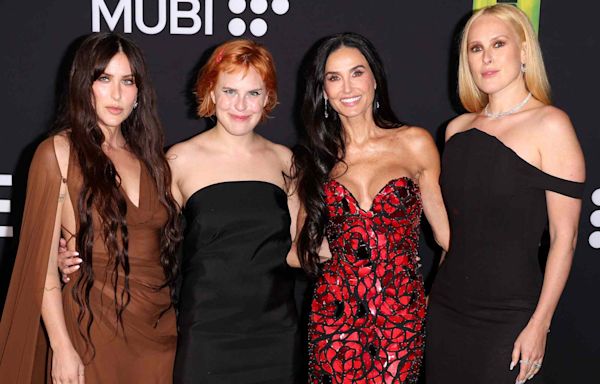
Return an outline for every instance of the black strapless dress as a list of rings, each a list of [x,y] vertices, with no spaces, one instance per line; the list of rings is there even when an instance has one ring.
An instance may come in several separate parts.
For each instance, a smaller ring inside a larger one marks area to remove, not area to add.
[[[529,164],[495,137],[477,129],[455,134],[448,142],[442,160],[441,185],[451,227],[451,245],[445,261],[441,266],[431,292],[428,311],[426,347],[426,384],[513,384],[519,372],[519,366],[509,370],[514,342],[529,320],[537,305],[543,280],[543,272],[538,255],[541,237],[547,224],[546,189],[578,199],[582,195],[583,184],[554,177]],[[529,383],[544,383],[543,369]]]
[[[286,193],[276,185],[258,181],[236,181],[219,183],[200,189],[190,197],[184,210],[187,222],[181,271],[183,279],[180,297],[178,320],[179,331],[174,376],[174,383],[236,383],[293,383],[299,358],[297,330],[297,315],[294,297],[294,279],[285,259],[290,246],[290,221]]]

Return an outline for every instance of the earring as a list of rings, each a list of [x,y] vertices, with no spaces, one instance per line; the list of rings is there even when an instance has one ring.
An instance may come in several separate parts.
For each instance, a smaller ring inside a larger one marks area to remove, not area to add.
[[[521,63],[520,68],[521,73],[525,73],[526,71],[526,65],[525,63]]]
[[[326,99],[324,99],[324,117],[326,120],[329,116],[328,111],[328,100]]]
[[[138,106],[138,101],[136,100],[133,106],[133,109],[136,109]]]
[[[376,101],[375,107],[378,111],[380,105],[378,101]]]

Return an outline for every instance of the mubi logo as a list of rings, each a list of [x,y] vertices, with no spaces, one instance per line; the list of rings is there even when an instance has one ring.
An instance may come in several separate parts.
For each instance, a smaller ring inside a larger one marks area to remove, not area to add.
[[[167,22],[167,4],[169,4],[169,34],[192,35],[198,33],[203,25],[200,12],[203,12],[204,22],[204,35],[213,35],[213,0],[163,0],[146,0],[157,5],[157,20],[155,25],[147,25],[144,19],[145,0],[136,0],[135,1],[135,24],[140,32],[151,35],[160,33],[165,29]],[[132,33],[133,0],[120,0],[111,12],[105,0],[92,0],[92,32],[100,32],[100,18],[102,17],[111,31],[115,29],[120,19],[123,18],[123,33]]]
[[[590,234],[588,241],[590,246],[596,249],[600,249],[600,230],[596,230]],[[600,229],[600,209],[593,211],[590,217],[590,222],[595,228]],[[599,208],[600,208],[600,187],[592,193],[591,198],[593,203]]]
[[[246,11],[248,7],[252,13],[252,17],[265,14],[269,8],[267,0],[252,0],[248,1],[244,0],[229,0],[228,3],[229,10],[236,15],[240,15]],[[263,36],[267,33],[268,27],[267,23],[262,17],[256,17],[250,21],[249,26],[250,33],[257,37]],[[228,28],[231,35],[236,36],[242,36],[246,31],[246,23],[241,17],[234,17],[229,21]],[[273,0],[271,3],[271,11],[277,15],[282,15],[288,12],[290,5],[288,0]]]
[[[150,35],[158,34],[168,28],[169,33],[173,35],[193,35],[199,33],[203,27],[205,35],[213,35],[214,11],[214,0],[92,0],[92,31],[97,32],[101,30],[101,20],[105,23],[112,32],[120,22],[123,22],[123,33],[131,33],[134,26],[142,33]],[[276,15],[282,15],[288,12],[290,5],[289,0],[271,0],[269,8],[269,0],[228,0],[227,4],[230,12],[234,15],[227,25],[229,33],[234,36],[241,36],[248,30],[253,35],[257,37],[263,36],[267,33],[268,25],[263,16],[269,13],[269,9]],[[248,25],[241,17],[245,12],[251,16]]]

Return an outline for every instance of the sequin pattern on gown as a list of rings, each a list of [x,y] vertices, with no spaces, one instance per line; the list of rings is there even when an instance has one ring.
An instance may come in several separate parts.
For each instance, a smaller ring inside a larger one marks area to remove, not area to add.
[[[408,177],[391,180],[377,193],[369,210],[363,210],[347,188],[335,180],[331,180],[323,186],[329,215],[325,231],[333,258],[323,264],[321,273],[316,281],[309,322],[309,374],[311,383],[412,383],[417,381],[422,359],[424,344],[423,324],[426,311],[422,277],[417,271],[417,249],[419,241],[419,226],[422,207],[418,186]]]

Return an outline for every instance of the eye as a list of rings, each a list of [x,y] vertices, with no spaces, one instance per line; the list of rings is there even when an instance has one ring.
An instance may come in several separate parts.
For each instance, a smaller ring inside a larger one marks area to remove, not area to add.
[[[364,73],[364,71],[362,70],[357,70],[352,73],[353,77],[359,77],[363,75]]]
[[[332,75],[328,75],[326,79],[329,81],[335,81],[339,80],[339,76],[334,74],[330,74]]]
[[[503,41],[499,40],[500,41],[496,41],[493,46],[495,47],[493,48],[500,48],[506,45],[507,44]]]
[[[127,78],[122,80],[123,84],[128,85],[135,85],[135,79],[133,78]]]
[[[469,50],[471,51],[469,52],[477,53],[475,52],[480,52],[482,49],[481,45],[475,45],[471,46]]]
[[[223,93],[225,93],[227,95],[233,95],[235,94],[235,90],[234,89],[226,88],[224,90],[223,88]]]
[[[261,94],[261,92],[256,90],[252,91],[250,91],[249,94],[250,96],[254,96],[254,97],[262,95]]]
[[[110,80],[109,76],[108,76],[104,74],[100,75],[96,80],[96,81],[105,82],[109,82]]]

